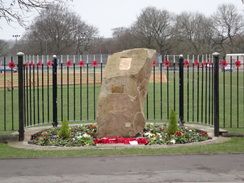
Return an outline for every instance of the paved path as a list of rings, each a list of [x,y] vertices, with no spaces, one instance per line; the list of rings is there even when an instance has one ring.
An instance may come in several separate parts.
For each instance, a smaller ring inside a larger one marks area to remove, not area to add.
[[[156,156],[119,156],[97,157],[62,158],[51,158],[29,159],[0,159],[0,183],[24,183],[28,182],[35,183],[66,183],[70,182],[75,183],[124,183],[148,183],[171,182],[244,182],[244,154],[217,154],[213,155],[178,155]]]

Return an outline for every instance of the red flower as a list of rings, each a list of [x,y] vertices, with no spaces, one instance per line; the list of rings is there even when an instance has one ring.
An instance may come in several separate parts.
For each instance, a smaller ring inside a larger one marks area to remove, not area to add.
[[[222,67],[226,67],[228,64],[225,60],[221,62]]]
[[[170,62],[168,61],[164,61],[164,66],[169,67],[170,66]]]
[[[13,69],[15,67],[15,63],[13,62],[11,62],[8,64],[9,68]]]
[[[241,66],[241,62],[240,61],[236,61],[235,64],[236,67],[240,67]]]
[[[30,62],[30,67],[33,67],[34,65],[34,63],[32,62]]]
[[[185,60],[184,62],[184,66],[187,67],[189,66],[189,61]]]
[[[42,63],[40,60],[37,64],[37,67],[41,67]]]
[[[28,67],[28,63],[27,61],[24,65],[24,67]]]
[[[209,66],[212,66],[213,65],[212,61],[210,61],[208,62]]]
[[[152,62],[153,67],[155,67],[157,63],[155,60],[153,61]]]
[[[83,67],[84,65],[84,61],[80,61],[79,63],[80,67]]]
[[[206,67],[207,65],[207,61],[203,61],[202,63],[203,67]]]
[[[97,61],[93,61],[92,64],[95,68],[98,64],[98,62]]]
[[[197,61],[194,61],[194,65],[197,67],[199,67],[199,61],[195,60]]]
[[[67,61],[66,64],[67,68],[68,67],[72,66],[72,62],[71,61]]]
[[[51,67],[52,65],[52,61],[48,61],[47,64],[48,67]]]

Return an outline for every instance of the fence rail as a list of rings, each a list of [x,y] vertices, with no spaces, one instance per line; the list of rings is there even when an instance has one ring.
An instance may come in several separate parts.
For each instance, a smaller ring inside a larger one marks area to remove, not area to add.
[[[180,67],[179,61],[179,56],[171,56],[159,57],[153,63],[153,69],[148,88],[148,94],[145,103],[144,111],[147,121],[168,121],[170,109],[173,108],[179,115],[180,121],[214,125],[215,120],[214,115],[216,109],[214,106],[214,74],[213,57],[208,55],[203,56],[186,56],[182,61],[182,67]],[[57,69],[56,73],[57,93],[57,121],[62,121],[66,117],[70,122],[85,121],[96,121],[96,105],[105,65],[106,65],[107,55],[98,55],[96,56],[57,56]],[[53,94],[53,64],[49,56],[25,56],[23,59],[23,99],[24,103],[23,108],[25,127],[50,123],[51,125],[56,117],[53,116],[55,92]],[[244,79],[243,64],[238,63],[238,57],[237,60],[229,62],[230,70],[226,70],[226,62],[220,61],[218,72],[218,82],[219,90],[218,94],[219,102],[219,115],[220,127],[239,128],[244,128]],[[0,109],[4,109],[0,111],[0,131],[11,131],[19,129],[19,106],[18,97],[20,90],[19,82],[20,72],[20,66],[13,56],[11,59],[4,58],[1,64],[12,71],[17,68],[19,72],[6,72],[0,73]]]

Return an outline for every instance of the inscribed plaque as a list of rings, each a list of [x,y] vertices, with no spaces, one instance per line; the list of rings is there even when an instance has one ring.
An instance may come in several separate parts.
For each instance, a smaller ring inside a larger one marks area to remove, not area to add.
[[[131,64],[132,58],[124,58],[124,57],[120,59],[120,63],[119,68],[121,70],[129,70],[131,66]]]

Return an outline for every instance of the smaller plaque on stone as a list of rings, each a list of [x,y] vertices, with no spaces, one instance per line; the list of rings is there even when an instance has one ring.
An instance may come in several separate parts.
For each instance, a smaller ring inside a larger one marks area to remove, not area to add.
[[[120,57],[120,62],[119,69],[122,70],[129,70],[131,68],[131,64],[132,58],[126,58],[122,57],[121,59]]]
[[[112,93],[124,93],[124,85],[112,85]]]

